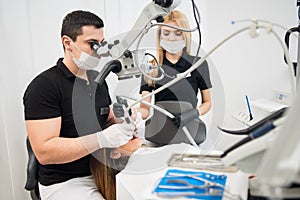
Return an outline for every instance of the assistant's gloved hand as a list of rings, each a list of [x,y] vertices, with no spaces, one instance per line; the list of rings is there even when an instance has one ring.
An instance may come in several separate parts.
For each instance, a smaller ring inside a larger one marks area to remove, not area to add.
[[[132,124],[128,124],[124,123],[122,124],[115,124],[103,130],[104,131],[97,132],[97,137],[100,148],[115,148],[123,145],[133,138],[134,130],[135,132],[135,126]]]
[[[199,113],[198,109],[194,109],[196,108],[192,109],[188,111],[182,113],[176,116],[172,119],[173,123],[179,128],[180,128],[186,125],[192,121],[194,119],[199,117]]]

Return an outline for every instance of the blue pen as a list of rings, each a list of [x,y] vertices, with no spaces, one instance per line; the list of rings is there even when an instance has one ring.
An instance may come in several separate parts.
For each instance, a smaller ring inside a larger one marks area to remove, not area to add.
[[[250,117],[250,120],[254,119],[253,118],[250,106],[249,100],[247,94],[246,96],[246,100],[249,113]]]

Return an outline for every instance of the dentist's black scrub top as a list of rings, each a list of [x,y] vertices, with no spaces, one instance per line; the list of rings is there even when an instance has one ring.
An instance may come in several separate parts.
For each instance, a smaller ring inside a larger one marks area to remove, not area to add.
[[[55,66],[41,73],[30,83],[25,92],[23,100],[25,116],[25,120],[37,120],[61,117],[60,137],[70,138],[74,138],[94,133],[106,128],[106,124],[109,113],[109,106],[111,103],[107,83],[105,82],[101,85],[97,84],[94,80],[99,73],[92,70],[87,72],[89,82],[83,79],[78,78],[68,70],[60,58]],[[45,186],[66,181],[73,178],[86,176],[90,175],[89,162],[90,155],[72,162],[64,164],[59,164],[39,165],[38,181]]]

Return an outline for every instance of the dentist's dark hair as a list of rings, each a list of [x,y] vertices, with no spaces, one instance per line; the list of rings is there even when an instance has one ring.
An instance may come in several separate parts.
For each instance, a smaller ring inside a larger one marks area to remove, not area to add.
[[[77,10],[72,12],[65,16],[63,20],[61,31],[61,38],[65,35],[69,36],[74,42],[76,41],[77,37],[78,36],[82,34],[82,27],[92,25],[90,26],[95,26],[96,28],[100,28],[104,27],[104,24],[101,18],[94,14],[88,11]]]

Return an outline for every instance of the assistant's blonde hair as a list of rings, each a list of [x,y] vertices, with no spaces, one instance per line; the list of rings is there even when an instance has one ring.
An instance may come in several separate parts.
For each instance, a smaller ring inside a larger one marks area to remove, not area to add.
[[[190,29],[190,26],[187,18],[186,15],[181,12],[177,10],[175,10],[171,12],[164,17],[164,23],[175,22],[177,23],[178,27],[186,29]],[[156,54],[158,63],[161,67],[163,61],[164,51],[161,47],[160,45],[161,27],[162,26],[160,26],[157,31],[156,44],[157,42],[157,54]],[[186,47],[186,51],[189,55],[190,52],[191,44],[191,32],[184,32],[183,30],[183,37],[185,41]],[[154,86],[155,85],[154,81],[146,77],[145,78],[146,83],[150,86]],[[152,73],[148,74],[152,77],[157,77],[158,75],[158,69],[154,69]],[[152,62],[154,66],[156,64],[154,60]]]

